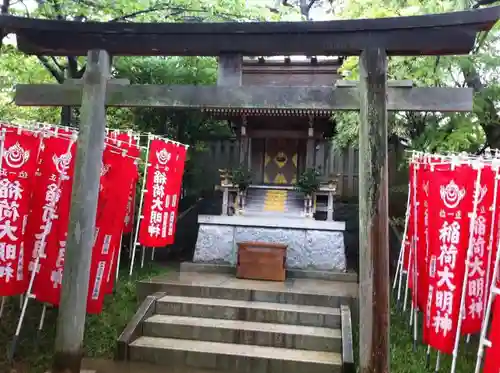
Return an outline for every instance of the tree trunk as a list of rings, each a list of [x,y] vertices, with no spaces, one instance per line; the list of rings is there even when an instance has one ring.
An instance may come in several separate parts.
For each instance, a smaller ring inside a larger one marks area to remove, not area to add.
[[[2,1],[2,5],[0,8],[0,14],[2,15],[6,15],[9,13],[10,1],[11,0],[4,0]],[[7,33],[5,29],[0,29],[0,48],[1,48],[3,44],[3,40]]]
[[[306,20],[309,20],[309,10],[308,1],[306,0],[300,0],[300,11],[303,16],[304,16]]]

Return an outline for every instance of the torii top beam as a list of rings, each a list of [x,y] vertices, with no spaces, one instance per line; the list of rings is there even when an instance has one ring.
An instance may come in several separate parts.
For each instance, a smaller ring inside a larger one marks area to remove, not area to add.
[[[491,29],[500,17],[500,6],[485,9],[407,17],[312,22],[190,23],[122,23],[82,22],[34,19],[0,15],[0,27],[17,35],[19,50],[31,54],[84,56],[90,49],[104,49],[112,55],[132,55],[153,56],[157,55],[216,56],[228,53],[250,56],[303,54],[310,55],[359,55],[362,50],[375,47],[386,50],[388,55],[436,55],[467,54],[473,47],[477,33]]]

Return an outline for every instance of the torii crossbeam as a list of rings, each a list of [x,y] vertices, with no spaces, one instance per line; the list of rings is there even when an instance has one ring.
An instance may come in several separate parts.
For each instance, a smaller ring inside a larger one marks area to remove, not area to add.
[[[323,110],[360,110],[360,90],[341,81],[335,87],[314,87],[294,86],[288,87],[266,86],[201,86],[133,85],[109,84],[106,93],[106,106],[127,107],[164,107],[178,109],[221,109],[228,108],[251,109],[300,109]],[[389,81],[387,103],[387,109],[391,111],[425,111],[455,112],[472,111],[473,89],[465,88],[418,88],[410,86],[392,86]],[[16,87],[15,103],[21,106],[81,106],[83,84],[21,84]]]

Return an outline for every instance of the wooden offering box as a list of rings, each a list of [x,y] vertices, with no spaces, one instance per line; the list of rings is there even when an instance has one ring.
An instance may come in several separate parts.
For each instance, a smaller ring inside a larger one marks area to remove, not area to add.
[[[261,242],[242,242],[237,243],[238,247],[237,272],[237,278],[260,280],[281,281],[285,281],[285,265],[287,245]]]

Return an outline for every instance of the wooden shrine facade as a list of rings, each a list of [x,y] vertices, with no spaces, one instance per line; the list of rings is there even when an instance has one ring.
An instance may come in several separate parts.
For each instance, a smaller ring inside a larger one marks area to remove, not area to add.
[[[291,185],[295,183],[299,175],[307,168],[319,166],[319,159],[316,163],[317,150],[328,148],[329,140],[333,133],[334,125],[333,119],[334,111],[330,110],[276,108],[272,109],[232,108],[228,107],[223,109],[203,109],[215,118],[222,118],[229,121],[240,146],[238,164],[246,167],[252,172],[252,183],[260,185]],[[258,59],[237,56],[234,58],[222,55],[219,59],[219,73],[218,82],[220,86],[235,84],[243,86],[310,87],[335,85],[339,77],[338,70],[341,65],[340,58],[331,58],[320,60],[309,58],[301,58],[298,62],[295,58],[267,59],[262,57]]]
[[[472,111],[472,90],[447,88],[417,88],[391,85],[387,80],[387,56],[442,55],[467,54],[473,49],[478,33],[490,30],[500,17],[500,6],[478,10],[409,17],[313,22],[225,23],[171,23],[149,24],[81,22],[30,19],[1,15],[0,27],[17,35],[19,50],[32,54],[89,56],[83,84],[21,85],[17,88],[16,103],[20,105],[45,106],[82,106],[82,135],[78,141],[82,148],[89,149],[90,128],[104,132],[105,106],[156,106],[186,109],[319,110],[355,110],[360,112],[359,147],[359,267],[360,373],[389,373],[389,280],[387,123],[389,110],[438,111]],[[360,56],[360,80],[351,87],[338,83],[327,86],[245,86],[236,73],[240,56],[293,55]],[[231,75],[220,77],[218,86],[121,86],[110,81],[108,53],[112,55],[195,55],[224,57]],[[84,320],[83,306],[77,297],[85,287],[78,285],[78,278],[85,278],[86,267],[79,265],[89,250],[75,250],[65,263],[73,281],[64,281],[59,323],[73,325]],[[92,191],[97,191],[100,164],[90,151],[83,151],[75,179],[82,182],[73,193],[76,201],[84,201],[87,194],[84,184],[93,178]],[[61,356],[78,356],[84,329],[81,325],[76,334],[62,329],[55,344]],[[85,240],[74,240],[77,231],[93,231],[91,226],[82,228],[70,225],[68,247],[80,248]],[[74,202],[71,215],[86,217],[84,208]],[[61,359],[54,363],[61,372],[70,367]],[[104,141],[104,134],[98,140],[100,146]]]

